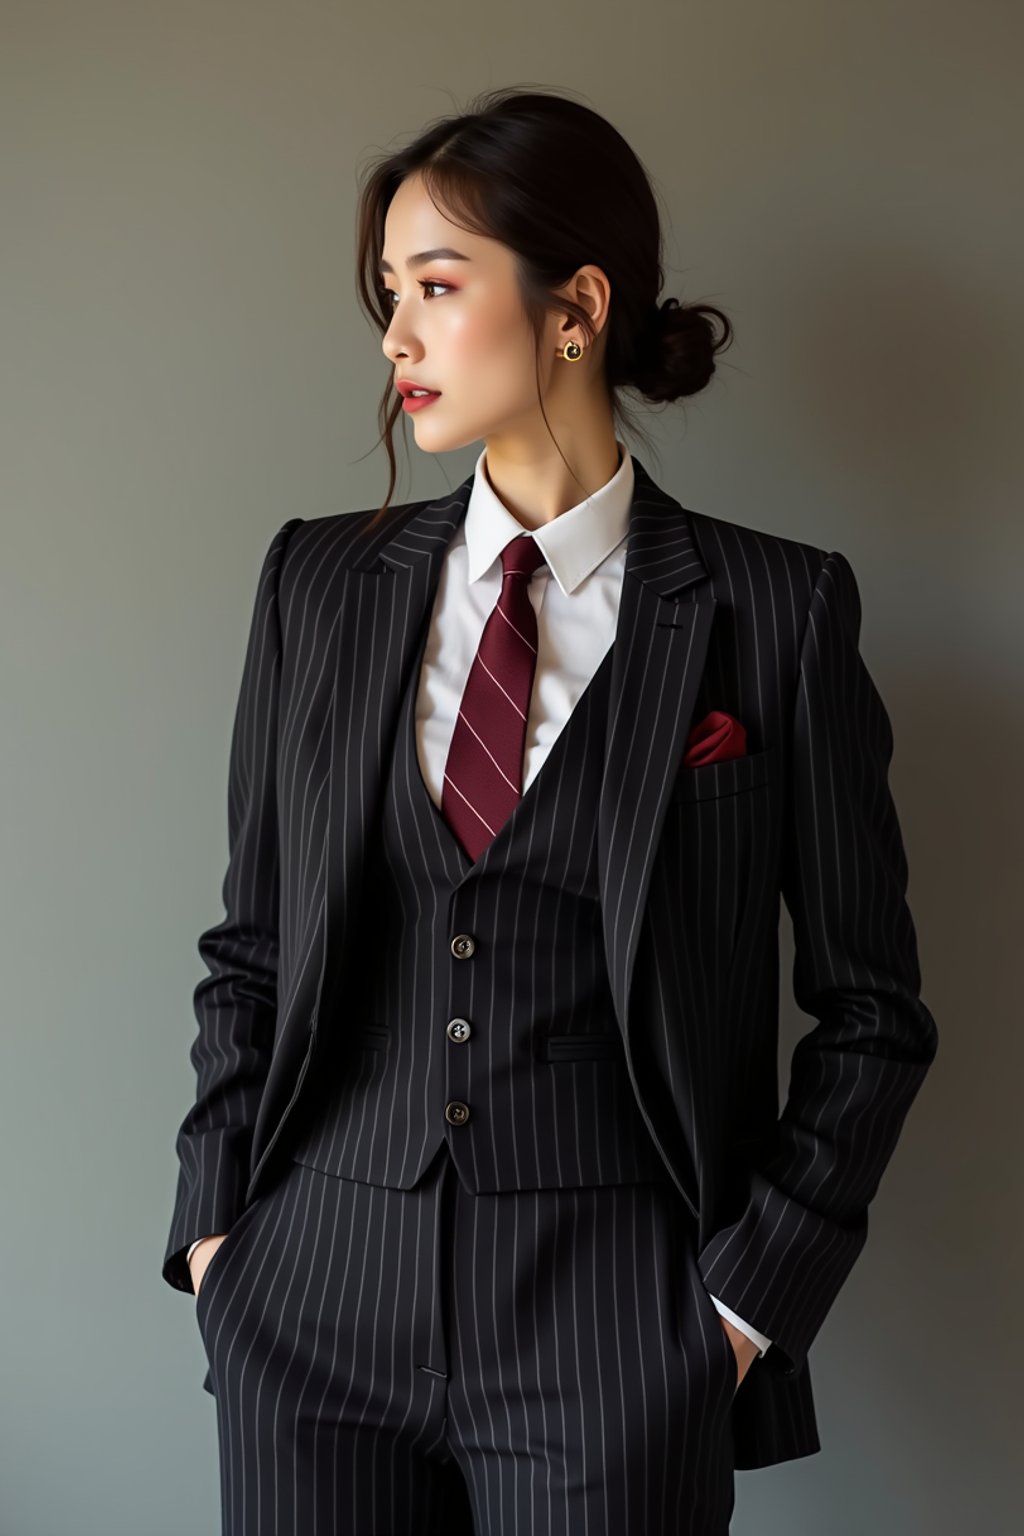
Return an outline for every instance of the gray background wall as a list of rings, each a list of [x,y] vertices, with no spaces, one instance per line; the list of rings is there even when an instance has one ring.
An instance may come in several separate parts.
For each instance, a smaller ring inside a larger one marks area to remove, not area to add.
[[[1021,935],[1022,407],[1021,9],[1014,3],[694,3],[675,5],[388,5],[6,1],[0,96],[2,538],[0,542],[2,1151],[3,1304],[0,1321],[0,1536],[154,1536],[219,1530],[215,1414],[191,1303],[159,1278],[174,1186],[173,1133],[190,1099],[197,933],[221,916],[229,729],[260,558],[280,522],[380,504],[387,466],[374,444],[376,399],[390,371],[353,298],[355,171],[369,151],[402,141],[485,86],[537,84],[579,92],[623,130],[653,173],[669,214],[666,291],[723,305],[738,335],[707,394],[650,419],[662,453],[643,462],[686,505],[846,552],[860,578],[864,653],[892,713],[896,742],[892,778],[908,850],[926,996],[940,1027],[940,1053],[872,1210],[870,1241],[812,1351],[823,1453],[737,1479],[737,1536],[961,1536],[966,1528],[1002,1536],[1021,1529],[1010,1451],[1021,1448],[1020,1025],[1016,968]],[[396,497],[434,495],[469,472],[477,447],[438,461],[419,456],[409,432],[412,467]],[[810,1022],[790,1000],[791,935],[784,920],[782,1008],[787,1046]]]

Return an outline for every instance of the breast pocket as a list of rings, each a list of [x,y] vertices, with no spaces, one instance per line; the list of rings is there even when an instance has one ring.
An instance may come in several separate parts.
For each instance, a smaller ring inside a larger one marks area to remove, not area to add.
[[[778,747],[773,745],[759,752],[707,763],[697,766],[680,766],[675,782],[670,792],[669,804],[679,804],[743,793],[773,779],[777,771]]]
[[[780,747],[774,745],[756,753],[680,769],[670,793],[660,853],[660,900],[671,916],[672,940],[687,953],[699,957],[706,987],[720,990],[723,999],[734,982],[734,963],[770,898],[779,833],[779,799]]]

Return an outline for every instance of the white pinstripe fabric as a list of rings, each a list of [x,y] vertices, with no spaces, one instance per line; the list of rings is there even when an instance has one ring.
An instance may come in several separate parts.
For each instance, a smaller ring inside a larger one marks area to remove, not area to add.
[[[643,1100],[660,1145],[699,1221],[696,1263],[705,1284],[775,1341],[737,1392],[732,1414],[737,1466],[764,1465],[818,1449],[805,1354],[866,1239],[866,1212],[936,1048],[935,1022],[921,1000],[915,936],[905,898],[907,866],[886,776],[893,745],[887,713],[857,649],[861,604],[846,557],[681,508],[632,460],[636,481],[616,641],[599,849],[610,975],[620,1021],[629,1009],[630,1038],[648,1061]],[[394,509],[386,527],[369,532],[369,513],[286,523],[274,538],[261,573],[232,742],[225,919],[199,940],[210,974],[197,988],[196,1101],[178,1132],[179,1184],[163,1270],[169,1283],[188,1291],[187,1245],[205,1232],[229,1230],[268,1185],[275,1152],[317,1053],[317,999],[338,997],[347,966],[356,965],[357,882],[402,671],[432,594],[420,577],[428,555],[449,544],[468,505],[471,479],[446,499]],[[796,1002],[816,1021],[794,1054],[788,1099],[780,1115],[777,1099],[777,927],[780,893],[794,921]],[[714,706],[743,719],[751,748],[748,758],[680,770],[686,728]],[[367,576],[382,555],[398,575],[390,590]]]
[[[466,1193],[447,1155],[409,1192],[327,1175],[298,1163],[248,1207],[212,1260],[197,1301],[197,1317],[216,1382],[224,1536],[348,1536],[482,1536],[577,1536],[725,1536],[734,1500],[730,1407],[736,1388],[736,1358],[700,1279],[692,1247],[663,1186],[645,1183],[490,1194]]]

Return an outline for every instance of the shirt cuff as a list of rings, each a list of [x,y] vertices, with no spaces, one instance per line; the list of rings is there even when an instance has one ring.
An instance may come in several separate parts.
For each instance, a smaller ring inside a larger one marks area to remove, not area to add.
[[[759,1346],[759,1355],[763,1355],[770,1346],[772,1341],[754,1328],[713,1295],[711,1299],[719,1313],[724,1316],[747,1336]]]

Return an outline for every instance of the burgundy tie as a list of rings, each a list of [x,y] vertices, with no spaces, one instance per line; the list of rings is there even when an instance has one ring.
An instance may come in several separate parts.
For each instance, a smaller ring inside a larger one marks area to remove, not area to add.
[[[476,861],[505,823],[521,797],[525,732],[537,658],[537,622],[527,588],[531,576],[545,558],[539,544],[529,534],[514,536],[502,551],[503,582],[496,604],[488,618],[466,683],[447,758],[441,800],[442,813],[469,857]]]

